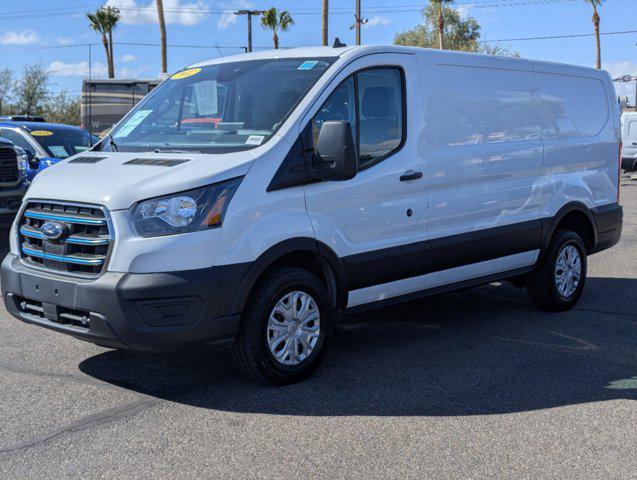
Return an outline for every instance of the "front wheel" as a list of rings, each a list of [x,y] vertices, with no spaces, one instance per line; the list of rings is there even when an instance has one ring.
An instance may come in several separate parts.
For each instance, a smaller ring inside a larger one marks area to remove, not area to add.
[[[239,332],[232,349],[233,357],[238,368],[245,374],[254,379],[280,385],[292,383],[305,379],[315,371],[325,353],[333,322],[333,311],[326,288],[316,276],[301,268],[281,267],[269,272],[256,286],[242,320]]]
[[[540,265],[531,276],[527,285],[527,289],[532,300],[538,307],[550,311],[564,311],[573,307],[579,299],[583,291],[585,285],[587,269],[587,259],[585,246],[580,236],[572,231],[558,230],[554,235],[547,251]]]

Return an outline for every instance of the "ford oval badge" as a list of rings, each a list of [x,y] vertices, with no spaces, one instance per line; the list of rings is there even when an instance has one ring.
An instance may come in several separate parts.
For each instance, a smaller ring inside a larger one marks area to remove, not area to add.
[[[50,221],[46,221],[40,228],[41,233],[49,240],[59,240],[64,234],[66,230],[65,225],[58,222]]]

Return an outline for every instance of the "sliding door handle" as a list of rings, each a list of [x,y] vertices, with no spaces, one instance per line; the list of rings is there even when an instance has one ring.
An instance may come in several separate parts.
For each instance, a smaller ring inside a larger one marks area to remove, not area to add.
[[[400,176],[400,181],[406,181],[415,180],[419,179],[423,177],[423,173],[419,171],[407,170],[404,174]]]

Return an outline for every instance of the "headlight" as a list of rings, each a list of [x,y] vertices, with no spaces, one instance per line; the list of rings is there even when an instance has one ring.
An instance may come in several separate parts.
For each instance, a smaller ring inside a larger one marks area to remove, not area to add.
[[[22,154],[18,156],[18,168],[20,171],[24,171],[27,169],[28,165],[28,157],[26,154]]]
[[[188,191],[147,200],[141,202],[135,205],[132,210],[132,218],[137,234],[143,237],[152,237],[193,232],[221,226],[225,212],[231,199],[243,178],[236,178],[208,186]]]
[[[18,168],[21,172],[27,170],[28,166],[28,156],[25,151],[21,148],[15,147],[17,159]]]

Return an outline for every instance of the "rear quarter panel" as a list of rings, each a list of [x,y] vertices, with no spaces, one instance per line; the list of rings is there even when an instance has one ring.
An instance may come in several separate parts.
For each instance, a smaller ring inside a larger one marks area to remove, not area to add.
[[[584,68],[534,62],[536,83],[542,106],[543,139],[545,151],[542,184],[542,217],[551,217],[565,204],[574,201],[582,202],[589,208],[616,202],[618,187],[618,162],[620,135],[618,111],[613,102],[614,90],[607,73]]]

